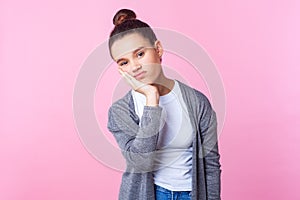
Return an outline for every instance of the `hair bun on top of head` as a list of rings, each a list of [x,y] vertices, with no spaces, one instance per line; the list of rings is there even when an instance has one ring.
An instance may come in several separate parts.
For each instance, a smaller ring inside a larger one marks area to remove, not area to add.
[[[122,9],[118,11],[113,18],[113,23],[115,26],[119,25],[125,21],[127,20],[136,19],[136,15],[132,10],[126,9]]]

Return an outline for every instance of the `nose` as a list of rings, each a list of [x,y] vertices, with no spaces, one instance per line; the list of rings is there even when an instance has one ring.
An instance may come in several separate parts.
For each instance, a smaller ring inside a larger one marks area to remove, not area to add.
[[[133,67],[132,70],[134,72],[139,71],[137,70],[141,69],[142,65],[140,63],[136,62]]]

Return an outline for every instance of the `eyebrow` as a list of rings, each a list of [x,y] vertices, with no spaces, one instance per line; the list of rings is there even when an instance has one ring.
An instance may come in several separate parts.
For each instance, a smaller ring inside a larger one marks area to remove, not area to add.
[[[132,52],[133,54],[146,47],[142,46],[140,47],[139,47],[133,51]],[[125,58],[121,58],[117,60],[116,63],[119,63],[120,61],[124,59]]]

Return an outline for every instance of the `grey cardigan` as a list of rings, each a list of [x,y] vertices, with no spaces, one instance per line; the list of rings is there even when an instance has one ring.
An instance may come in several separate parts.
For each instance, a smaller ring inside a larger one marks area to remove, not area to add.
[[[152,175],[153,159],[155,155],[156,145],[158,137],[160,117],[162,112],[162,108],[158,106],[157,107],[145,106],[142,116],[140,120],[134,109],[134,103],[130,90],[126,95],[114,103],[109,109],[107,126],[109,130],[115,138],[119,146],[126,161],[126,170],[123,174],[119,194],[119,200],[155,200],[154,180]],[[187,107],[192,126],[195,131],[193,142],[192,175],[192,200],[216,200],[221,199],[220,194],[221,187],[220,184],[221,166],[219,161],[220,157],[218,149],[217,132],[217,123],[216,114],[206,96],[198,90],[194,89],[179,81],[178,81],[182,95]]]

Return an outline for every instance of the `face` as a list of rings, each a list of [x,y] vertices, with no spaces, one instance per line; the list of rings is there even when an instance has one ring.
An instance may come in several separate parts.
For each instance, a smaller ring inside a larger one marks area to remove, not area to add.
[[[128,72],[132,76],[133,76],[140,81],[148,84],[155,83],[160,76],[162,72],[161,63],[161,58],[163,50],[161,45],[159,41],[155,42],[154,46],[150,44],[149,40],[137,33],[131,33],[119,39],[114,42],[111,48],[111,53],[113,58],[118,65],[121,70]]]

